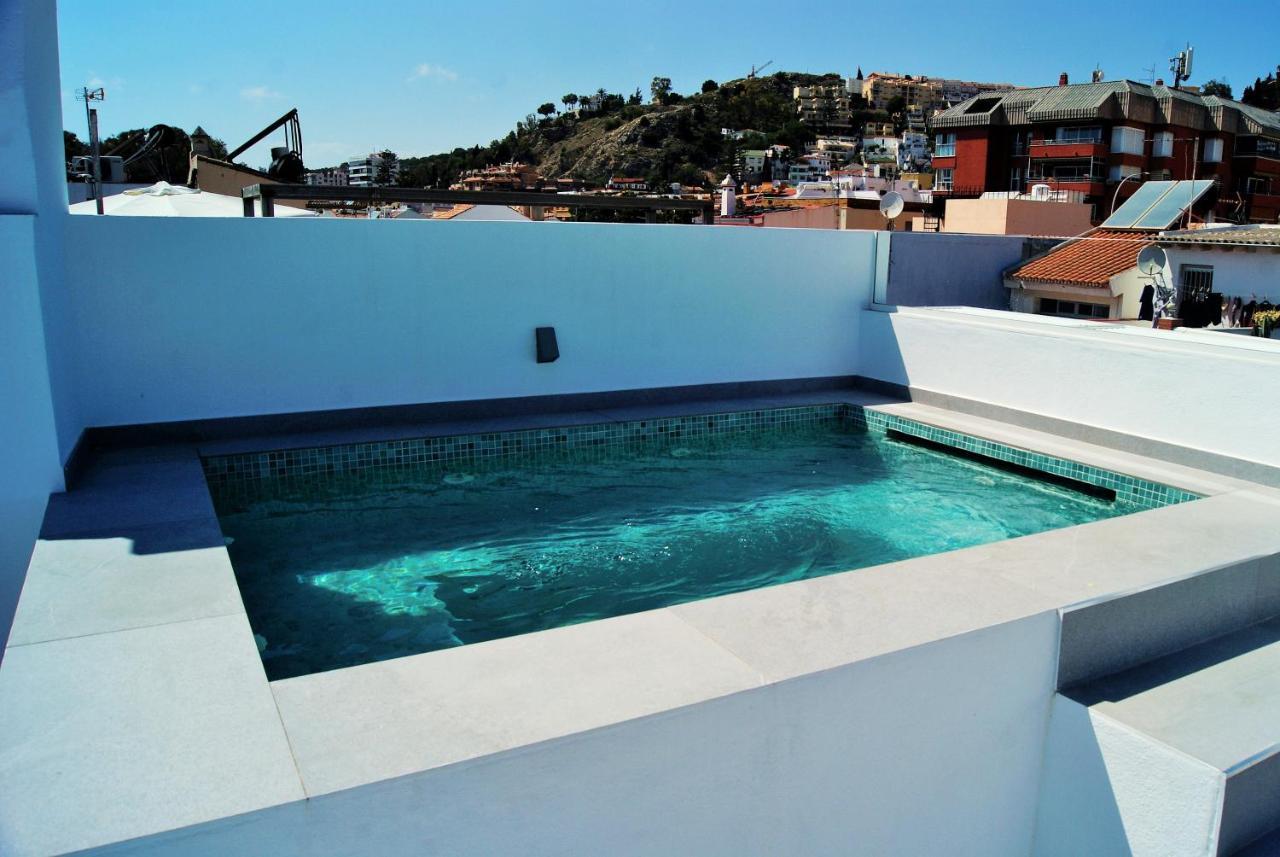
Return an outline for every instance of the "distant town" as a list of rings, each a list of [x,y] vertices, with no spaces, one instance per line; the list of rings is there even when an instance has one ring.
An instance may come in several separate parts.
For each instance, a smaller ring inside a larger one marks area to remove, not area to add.
[[[648,92],[567,94],[538,106],[505,136],[489,144],[426,157],[402,157],[388,149],[353,156],[339,164],[316,168],[303,165],[298,112],[293,111],[245,145],[284,128],[287,146],[272,148],[273,164],[252,169],[222,142],[199,127],[189,135],[164,125],[125,133],[103,142],[102,177],[107,189],[163,180],[236,195],[249,184],[292,183],[333,192],[285,202],[336,216],[401,218],[514,217],[542,220],[600,219],[603,208],[558,204],[557,195],[662,199],[713,203],[715,223],[726,225],[1074,235],[1100,223],[1146,180],[1209,179],[1215,183],[1206,214],[1228,223],[1273,222],[1280,216],[1280,71],[1258,78],[1236,102],[1227,84],[1110,80],[1097,68],[1076,82],[1065,72],[1039,87],[858,69],[848,77],[780,72],[764,75],[764,66],[733,82],[705,81],[696,94],[675,93],[668,78],[654,77]],[[546,195],[546,204],[482,206],[466,203],[343,197],[340,189],[375,188]],[[636,209],[613,210],[610,219],[701,222],[695,207],[651,213]],[[75,134],[66,132],[70,180],[91,179],[88,148]],[[891,192],[901,197],[901,209],[884,218],[881,202]]]

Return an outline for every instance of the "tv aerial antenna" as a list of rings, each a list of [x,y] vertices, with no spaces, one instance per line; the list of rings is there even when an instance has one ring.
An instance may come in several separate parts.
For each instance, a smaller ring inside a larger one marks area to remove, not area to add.
[[[92,195],[96,202],[97,214],[102,215],[104,211],[101,186],[101,158],[97,110],[93,103],[105,101],[105,89],[101,87],[93,88],[86,86],[76,91],[76,99],[85,102],[90,145],[92,172],[91,185]]]

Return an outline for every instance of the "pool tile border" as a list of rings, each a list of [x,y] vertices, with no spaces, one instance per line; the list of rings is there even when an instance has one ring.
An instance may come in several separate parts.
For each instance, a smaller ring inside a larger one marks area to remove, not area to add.
[[[892,430],[1001,461],[1114,490],[1117,500],[1143,508],[1153,508],[1200,499],[1200,495],[1179,488],[1028,450],[1018,448],[874,410],[866,410],[864,417],[868,430],[882,434]]]
[[[213,495],[250,490],[256,485],[278,482],[305,482],[342,474],[365,474],[461,464],[472,466],[520,458],[536,460],[574,450],[658,449],[688,440],[706,440],[754,431],[804,428],[836,422],[882,435],[892,430],[1002,461],[1112,489],[1120,501],[1145,509],[1198,499],[1199,495],[1174,487],[944,429],[858,405],[831,403],[559,427],[430,437],[263,452],[209,456],[202,459],[205,476]]]

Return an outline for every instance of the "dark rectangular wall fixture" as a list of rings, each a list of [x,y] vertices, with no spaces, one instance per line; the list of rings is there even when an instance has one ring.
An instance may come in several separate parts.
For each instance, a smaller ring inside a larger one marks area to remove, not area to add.
[[[556,335],[554,327],[539,327],[535,329],[537,363],[550,363],[558,359],[559,353]]]

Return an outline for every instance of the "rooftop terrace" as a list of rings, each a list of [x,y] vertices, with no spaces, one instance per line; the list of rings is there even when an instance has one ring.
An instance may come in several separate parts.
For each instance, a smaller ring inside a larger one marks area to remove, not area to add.
[[[53,5],[25,0],[0,10],[0,25],[24,37],[0,56],[0,154],[35,166],[0,177],[0,243],[7,286],[0,294],[0,393],[17,417],[0,423],[0,616],[14,615],[0,669],[0,852],[7,854],[656,854],[1225,855],[1268,847],[1280,825],[1280,728],[1269,714],[1280,695],[1275,622],[1280,610],[1280,405],[1273,394],[1280,353],[1273,341],[1202,332],[1166,332],[1002,312],[1000,273],[1022,258],[1021,237],[581,223],[71,217],[66,211]],[[881,430],[941,452],[1144,500],[1130,515],[515,636],[269,681],[208,486],[233,463],[304,467],[318,449],[374,458],[453,437],[499,452],[520,433],[586,427],[603,441],[637,422],[848,408]],[[556,330],[559,359],[540,363],[536,328]]]

